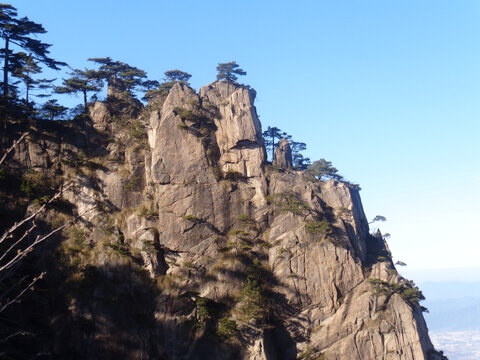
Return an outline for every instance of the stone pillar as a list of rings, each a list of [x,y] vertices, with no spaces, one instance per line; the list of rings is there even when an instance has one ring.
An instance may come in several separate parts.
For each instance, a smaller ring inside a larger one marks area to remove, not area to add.
[[[282,138],[278,144],[278,146],[275,150],[275,157],[273,163],[274,166],[283,169],[291,169],[293,168],[292,161],[292,154],[289,142],[286,138]]]

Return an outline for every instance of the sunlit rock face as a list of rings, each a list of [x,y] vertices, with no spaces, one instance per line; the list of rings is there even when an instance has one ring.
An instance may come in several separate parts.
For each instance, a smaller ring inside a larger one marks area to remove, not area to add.
[[[144,108],[111,90],[109,97],[120,97],[121,106],[98,102],[90,107],[90,119],[82,131],[90,135],[84,146],[73,141],[67,146],[44,141],[42,148],[32,139],[20,148],[15,158],[26,168],[44,168],[49,161],[57,164],[75,185],[66,196],[84,221],[78,224],[88,246],[77,252],[65,253],[74,279],[81,280],[81,291],[67,289],[69,301],[59,318],[73,329],[67,342],[61,342],[64,326],[52,325],[52,348],[59,353],[76,353],[88,358],[99,358],[113,353],[124,359],[341,359],[442,360],[431,344],[418,301],[411,296],[416,290],[395,271],[387,245],[381,237],[370,235],[358,190],[345,182],[313,180],[300,171],[293,170],[290,147],[287,140],[279,142],[274,166],[267,164],[260,123],[254,106],[255,90],[237,84],[217,81],[201,88],[198,93],[186,85],[176,83],[168,94],[154,99]],[[82,152],[97,166],[71,168],[60,158],[63,150]],[[62,249],[70,249],[74,240],[66,238]]]

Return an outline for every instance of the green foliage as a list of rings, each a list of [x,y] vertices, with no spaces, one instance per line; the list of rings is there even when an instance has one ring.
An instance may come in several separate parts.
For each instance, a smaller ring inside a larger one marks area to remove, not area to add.
[[[48,176],[43,173],[31,171],[27,173],[22,176],[22,181],[20,187],[20,191],[27,197],[31,200],[43,198],[48,200],[48,196],[53,194],[57,189],[60,186],[59,179],[55,177]]]
[[[179,298],[185,298],[189,300],[193,304],[195,308],[195,322],[199,322],[204,323],[209,319],[213,319],[218,318],[219,313],[220,305],[213,300],[205,297],[200,296],[198,292],[194,291],[188,291],[179,295]]]
[[[248,237],[250,234],[247,232],[241,229],[231,229],[228,233],[229,236],[233,236]]]
[[[152,240],[143,240],[142,243],[142,248],[141,250],[149,254],[153,254],[158,253],[158,251],[155,246],[155,242]]]
[[[274,195],[269,195],[271,194],[265,196],[266,203],[267,202],[269,204],[270,204],[274,203],[275,197]]]
[[[127,95],[133,95],[133,91],[140,87],[144,87],[144,79],[146,79],[146,72],[126,63],[112,60],[109,56],[105,58],[92,58],[87,59],[100,65],[98,71],[97,69],[98,78],[106,80],[110,85],[114,85],[117,89],[125,91]]]
[[[416,287],[411,287],[401,283],[391,283],[384,281],[380,279],[369,279],[368,282],[375,286],[375,290],[377,295],[384,295],[389,296],[395,293],[399,294],[405,301],[411,304],[419,306],[419,301],[425,300],[423,293]]]
[[[22,183],[20,187],[21,192],[26,196],[31,199],[33,197],[37,190],[37,187],[35,183],[29,179],[23,179]]]
[[[351,214],[352,212],[353,211],[345,207],[341,206],[342,207],[339,207],[337,211],[338,215]]]
[[[197,223],[201,221],[202,220],[197,217],[193,215],[185,215],[181,217],[183,218],[182,219],[193,222]]]
[[[134,191],[138,191],[143,180],[143,177],[135,177],[128,182],[124,187],[124,189]]]
[[[385,217],[381,215],[376,215],[374,219],[371,219],[373,220],[368,223],[371,224],[375,222],[385,222],[387,220],[386,217]]]
[[[242,76],[248,74],[244,71],[243,71],[235,61],[231,61],[233,62],[223,63],[219,63],[216,69],[218,71],[217,78],[218,81],[224,80],[228,82],[234,82],[238,79],[237,75]]]
[[[0,51],[3,57],[3,69],[4,73],[3,92],[3,96],[7,98],[16,92],[15,86],[11,86],[8,81],[8,74],[17,71],[17,75],[20,67],[17,60],[27,53],[38,62],[42,63],[48,67],[55,70],[59,70],[61,66],[66,66],[66,64],[55,60],[48,56],[50,44],[42,43],[36,36],[47,33],[42,25],[34,22],[30,20],[26,17],[18,18],[17,9],[11,5],[7,4],[0,4],[0,36],[5,40],[3,48]]]
[[[224,177],[224,175],[222,169],[218,165],[216,166],[211,166],[213,174],[216,180],[219,181],[223,179]]]
[[[301,200],[299,194],[292,191],[290,192],[282,193],[270,195],[265,196],[267,203],[280,207],[282,211],[292,212],[293,214],[300,215],[310,211],[312,209]]]
[[[324,158],[319,160],[315,161],[306,169],[305,173],[308,177],[312,179],[321,180],[325,178],[331,178],[337,180],[341,180],[344,178],[336,173],[339,171],[334,167],[333,167],[331,162],[327,161]]]
[[[218,327],[216,332],[219,338],[223,340],[225,340],[236,337],[238,331],[237,328],[237,324],[235,320],[233,320],[226,318],[221,318],[218,323]]]
[[[178,70],[169,70],[164,73],[164,74],[166,78],[166,82],[172,82],[176,83],[177,82],[183,84],[189,85],[188,81],[191,77],[191,75],[185,72]]]
[[[45,117],[52,121],[56,118],[60,118],[64,115],[65,115],[68,109],[68,108],[61,105],[60,105],[56,99],[51,99],[44,103],[40,109],[41,114]]]
[[[74,69],[72,73],[70,73],[71,77],[67,79],[63,79],[62,86],[55,87],[55,92],[61,94],[73,94],[82,93],[84,102],[84,111],[87,112],[87,94],[91,92],[99,92],[102,88],[101,74],[97,71],[85,69],[86,70]]]
[[[174,108],[174,113],[181,118],[183,125],[177,124],[180,128],[184,129],[189,130],[196,136],[202,138],[206,138],[210,136],[216,130],[216,126],[209,113],[203,109],[198,107],[194,109],[186,109],[179,107]]]
[[[329,223],[325,220],[321,220],[323,221],[314,221],[306,222],[305,225],[306,232],[318,234],[325,235],[331,232],[331,227]]]
[[[86,231],[85,231],[80,228],[76,226],[72,226],[66,231],[69,241],[70,239],[70,245],[69,243],[68,250],[73,254],[75,254],[82,251],[87,244],[86,239],[87,241],[87,235]]]
[[[300,151],[306,151],[306,144],[302,142],[299,142],[292,140],[292,136],[283,131],[276,127],[271,127],[269,126],[262,134],[265,147],[267,154],[272,162],[274,159],[274,153],[275,149],[278,145],[278,141],[285,137],[289,141],[292,157],[292,162],[295,169],[301,170],[305,170],[310,164],[310,159],[303,156]]]
[[[309,345],[306,349],[297,356],[297,359],[306,360],[324,360],[325,358],[323,355],[318,353],[315,349],[310,346]]]
[[[274,156],[274,151],[277,145],[279,140],[280,140],[284,137],[288,136],[286,132],[281,132],[283,131],[276,127],[272,127],[268,126],[268,127],[262,134],[264,142],[264,146],[266,147],[267,152],[267,154],[269,150],[271,153],[271,159],[273,162]]]
[[[107,241],[103,243],[104,247],[112,249],[114,253],[123,257],[131,257],[130,251],[127,245],[119,243],[115,243]]]
[[[251,226],[255,225],[255,221],[247,214],[239,214],[241,215],[237,216],[237,220],[243,225],[247,226]]]
[[[191,75],[185,72],[178,70],[169,70],[164,73],[165,77],[164,82],[160,83],[157,81],[144,82],[144,84],[148,91],[147,91],[145,95],[145,99],[149,100],[156,96],[167,96],[175,84],[178,83],[186,85],[191,85],[187,82],[190,79]]]
[[[251,265],[247,269],[247,276],[242,289],[240,297],[241,304],[239,308],[244,321],[251,322],[262,329],[265,325],[266,316],[270,310],[268,282],[269,275],[267,269],[261,265],[258,259],[254,259]]]
[[[216,303],[212,300],[208,298],[198,296],[196,301],[197,307],[197,315],[200,321],[205,321],[206,319],[216,317],[217,311],[216,307]]]
[[[245,178],[244,177],[243,174],[237,171],[232,169],[228,169],[224,176],[225,179],[228,180],[236,182],[241,180]]]
[[[149,210],[146,206],[142,206],[140,209],[140,211],[138,213],[139,216],[143,217],[147,217],[147,218],[151,217],[155,217],[158,216],[158,211],[153,210]]]
[[[145,127],[140,121],[136,120],[131,123],[130,127],[129,135],[133,137],[138,140],[142,140],[146,139],[147,135],[147,131],[146,133]]]

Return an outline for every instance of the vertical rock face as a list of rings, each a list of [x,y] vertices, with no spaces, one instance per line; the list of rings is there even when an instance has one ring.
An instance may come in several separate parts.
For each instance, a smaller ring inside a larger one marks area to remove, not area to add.
[[[87,282],[89,291],[75,295],[68,308],[75,316],[89,318],[89,328],[79,329],[74,351],[85,355],[85,339],[94,339],[88,356],[98,359],[106,348],[119,349],[121,358],[205,359],[291,359],[295,358],[425,360],[443,359],[432,347],[418,301],[419,293],[412,284],[397,274],[384,240],[370,234],[358,191],[347,183],[331,180],[326,182],[309,180],[299,171],[278,171],[267,165],[260,124],[254,105],[255,92],[247,87],[225,82],[215,82],[201,88],[198,94],[186,85],[176,84],[167,96],[155,100],[135,118],[123,118],[119,123],[106,105],[98,103],[91,108],[94,129],[104,138],[115,138],[104,146],[104,162],[87,176],[79,176],[77,189],[68,196],[77,209],[84,209],[99,201],[109,205],[107,213],[97,210],[83,219],[93,226],[83,228],[92,250],[76,259],[84,268],[93,267],[110,282],[121,277],[124,286],[143,290],[140,309],[130,302],[115,316],[129,324],[127,330],[121,326],[107,331],[105,327],[111,314],[100,301],[107,288],[100,280]],[[288,142],[284,138],[276,152],[276,166],[286,170],[292,167]],[[26,148],[17,157],[41,167],[51,154],[26,155]],[[148,271],[151,280],[142,279],[144,288],[132,285],[142,269]],[[136,312],[142,312],[142,321],[134,321]],[[148,140],[138,130],[140,125],[147,132]],[[125,147],[134,138],[137,144]]]
[[[219,117],[214,119],[217,127],[216,137],[220,152],[220,158],[218,162],[223,171],[227,171],[232,170],[240,173],[246,177],[257,177],[262,175],[262,166],[265,161],[265,151],[263,146],[262,131],[260,122],[257,115],[253,102],[255,98],[255,94],[254,90],[241,86],[225,82],[215,82],[201,88],[199,93],[203,103],[215,105],[219,110]]]
[[[275,157],[273,163],[274,166],[279,168],[282,169],[292,169],[292,153],[289,142],[286,138],[282,138],[278,144],[278,147],[275,148]]]

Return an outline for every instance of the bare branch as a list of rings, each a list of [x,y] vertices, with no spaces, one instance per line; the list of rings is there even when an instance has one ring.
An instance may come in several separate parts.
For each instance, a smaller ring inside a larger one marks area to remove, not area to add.
[[[27,133],[23,133],[19,139],[15,140],[11,147],[3,151],[5,152],[0,160],[0,167],[6,159],[9,154],[15,149],[22,140],[26,137]]]
[[[36,224],[33,222],[32,226],[24,232],[24,234],[14,243],[10,246],[0,258],[0,263],[10,252],[11,251],[21,242],[36,228]]]
[[[7,230],[4,233],[0,238],[0,244],[2,243],[8,238],[19,228],[24,224],[33,219],[40,213],[50,204],[57,199],[67,190],[72,186],[74,186],[72,182],[65,187],[54,195],[50,200],[45,203],[31,215],[25,218],[18,223],[16,223],[11,227]]]
[[[9,306],[15,302],[27,291],[32,288],[32,287],[38,280],[42,279],[46,272],[42,272],[41,274],[33,279],[30,284],[23,289],[15,298],[8,302],[2,307],[0,309],[0,313],[2,312]]]

